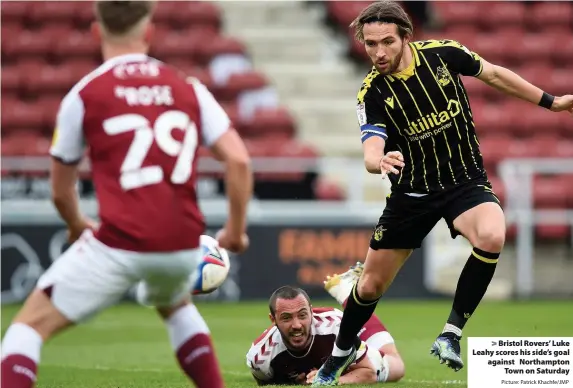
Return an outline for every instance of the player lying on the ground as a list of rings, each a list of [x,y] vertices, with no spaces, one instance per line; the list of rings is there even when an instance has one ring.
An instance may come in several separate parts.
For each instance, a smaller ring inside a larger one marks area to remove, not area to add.
[[[269,300],[270,316],[273,325],[255,340],[247,354],[247,364],[259,385],[276,384],[310,384],[322,362],[329,356],[339,329],[342,311],[332,308],[313,308],[306,292],[301,289],[287,286],[276,289]],[[396,382],[404,376],[404,364],[397,350],[392,337],[379,319],[374,314],[363,327],[356,340],[359,351],[356,360],[342,374],[339,384],[349,384],[385,382]],[[363,269],[360,262],[345,273],[329,277],[325,283],[325,289],[343,306],[354,284],[358,279]]]

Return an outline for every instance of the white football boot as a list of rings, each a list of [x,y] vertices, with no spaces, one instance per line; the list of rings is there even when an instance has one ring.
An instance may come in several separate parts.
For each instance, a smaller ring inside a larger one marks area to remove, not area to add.
[[[343,304],[349,296],[355,283],[356,283],[362,274],[364,265],[358,261],[355,265],[351,266],[349,270],[341,274],[336,274],[332,276],[329,275],[324,282],[324,286],[327,292],[339,302],[337,303]]]

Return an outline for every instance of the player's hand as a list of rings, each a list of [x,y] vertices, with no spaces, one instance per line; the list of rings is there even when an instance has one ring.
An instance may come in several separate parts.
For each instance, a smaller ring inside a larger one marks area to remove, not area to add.
[[[318,371],[317,369],[313,369],[307,374],[306,378],[306,382],[307,384],[311,384],[312,383],[314,378]]]
[[[384,178],[390,173],[399,174],[400,172],[396,167],[400,168],[404,167],[404,159],[402,153],[398,151],[390,151],[380,159],[380,167],[382,178]]]
[[[247,250],[249,246],[249,239],[246,233],[239,234],[235,233],[231,233],[226,226],[217,233],[215,237],[219,243],[220,247],[234,253],[241,253]]]
[[[573,114],[573,95],[566,95],[559,97],[555,97],[555,98],[551,107],[551,111],[555,112],[568,111],[572,114]]]
[[[306,383],[306,374],[304,373],[300,373],[294,380],[297,385],[305,385]]]
[[[86,217],[83,217],[76,223],[68,225],[68,231],[67,235],[69,243],[72,243],[76,241],[86,229],[97,230],[99,226],[97,222]]]

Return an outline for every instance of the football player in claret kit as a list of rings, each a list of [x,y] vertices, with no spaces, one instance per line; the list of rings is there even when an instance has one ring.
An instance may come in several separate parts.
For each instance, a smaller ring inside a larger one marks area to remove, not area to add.
[[[166,64],[147,56],[152,31],[151,18],[155,3],[146,1],[100,1],[95,3],[96,22],[93,29],[100,39],[104,63],[77,83],[62,101],[57,118],[57,127],[52,147],[51,181],[54,204],[68,227],[72,245],[45,273],[7,330],[2,342],[1,385],[8,388],[31,388],[34,384],[43,343],[68,327],[85,320],[118,301],[136,283],[143,280],[148,302],[154,306],[166,325],[171,343],[182,370],[199,388],[223,388],[224,384],[206,323],[190,301],[189,278],[201,257],[199,240],[206,227],[195,196],[197,147],[204,143],[225,166],[227,195],[229,199],[229,220],[218,236],[219,246],[238,253],[247,248],[246,223],[246,208],[252,193],[252,175],[248,153],[226,114],[204,85],[181,74]],[[93,178],[97,194],[101,224],[97,225],[81,215],[75,186],[79,164],[84,152],[84,143],[88,146]]]
[[[270,316],[273,325],[254,341],[247,355],[247,365],[258,385],[295,384],[310,384],[318,369],[331,352],[340,324],[342,311],[332,308],[313,308],[306,292],[299,288],[285,286],[276,290],[272,295],[269,302]],[[340,378],[340,384],[364,384],[380,382],[396,382],[404,376],[404,364],[398,352],[393,339],[382,323],[376,316],[372,316],[362,329],[356,339],[358,354],[357,359],[345,370]],[[343,306],[354,284],[358,279],[363,268],[360,262],[345,273],[328,278],[324,288]]]

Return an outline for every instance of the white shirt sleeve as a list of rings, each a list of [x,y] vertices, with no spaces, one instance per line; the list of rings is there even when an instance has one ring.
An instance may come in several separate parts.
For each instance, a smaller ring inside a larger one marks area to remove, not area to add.
[[[85,110],[84,105],[82,100],[77,92],[71,91],[63,100],[60,106],[56,121],[56,125],[50,150],[50,154],[64,163],[69,164],[73,164],[79,162],[82,158],[84,149],[83,122]]]
[[[198,101],[201,113],[201,128],[203,140],[206,146],[211,146],[225,133],[231,128],[231,121],[226,113],[205,85],[194,79],[189,79],[188,81],[194,88]]]

